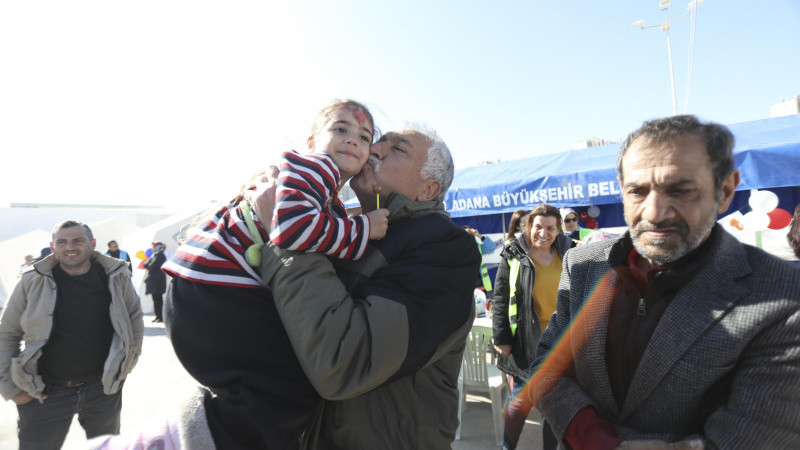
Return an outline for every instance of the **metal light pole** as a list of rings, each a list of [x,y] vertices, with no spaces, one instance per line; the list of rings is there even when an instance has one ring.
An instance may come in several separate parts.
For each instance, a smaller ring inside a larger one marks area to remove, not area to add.
[[[670,34],[669,32],[671,24],[690,14],[692,9],[701,4],[703,0],[694,0],[688,4],[689,13],[687,12],[670,21],[668,15],[671,0],[661,0],[659,3],[660,10],[664,11],[665,17],[664,23],[650,26],[645,26],[645,22],[642,20],[632,23],[632,27],[644,29],[657,27],[666,32],[669,67],[673,108],[673,116],[678,114],[672,57]]]

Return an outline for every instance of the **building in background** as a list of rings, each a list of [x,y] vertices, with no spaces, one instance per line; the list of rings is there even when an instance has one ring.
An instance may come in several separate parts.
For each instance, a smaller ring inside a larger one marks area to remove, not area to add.
[[[770,116],[771,118],[786,116],[800,113],[800,95],[797,95],[791,98],[786,99],[770,107]]]

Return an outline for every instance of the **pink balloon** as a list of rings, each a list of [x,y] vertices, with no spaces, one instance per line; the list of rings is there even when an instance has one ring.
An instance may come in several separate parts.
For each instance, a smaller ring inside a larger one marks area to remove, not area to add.
[[[779,230],[784,228],[790,224],[792,216],[788,211],[778,208],[776,208],[766,214],[770,217],[770,222],[768,228],[776,230]]]

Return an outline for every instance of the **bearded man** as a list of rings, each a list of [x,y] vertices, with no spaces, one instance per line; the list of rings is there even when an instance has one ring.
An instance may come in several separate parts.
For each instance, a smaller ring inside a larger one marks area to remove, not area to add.
[[[685,115],[647,121],[621,145],[617,167],[628,231],[620,238],[574,248],[564,258],[556,312],[539,342],[529,395],[551,425],[557,437],[573,449],[790,448],[800,443],[800,290],[800,268],[740,242],[716,224],[717,216],[728,209],[740,179],[733,156],[734,137],[726,127]]]

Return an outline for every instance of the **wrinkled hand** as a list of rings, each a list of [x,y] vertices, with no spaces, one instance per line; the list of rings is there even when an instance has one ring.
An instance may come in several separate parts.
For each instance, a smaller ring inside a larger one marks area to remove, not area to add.
[[[664,441],[657,440],[623,441],[615,450],[701,450],[705,449],[705,443],[700,439],[691,439],[672,443],[668,443]]]
[[[25,391],[21,391],[21,392],[12,397],[11,399],[15,404],[19,405],[23,405],[29,403],[35,399]],[[43,394],[42,398],[43,400],[47,398],[47,396]]]
[[[370,224],[369,239],[381,239],[385,236],[388,229],[388,218],[390,211],[384,207],[380,209],[374,210],[366,214],[366,215],[369,220]]]
[[[253,212],[267,232],[269,232],[275,205],[275,195],[279,171],[277,166],[269,166],[260,177],[256,177],[254,181],[255,189],[245,191],[244,195],[244,199],[250,202],[253,208]]]
[[[511,355],[512,345],[504,344],[502,345],[494,345],[495,350],[501,354],[505,356],[509,356]]]

